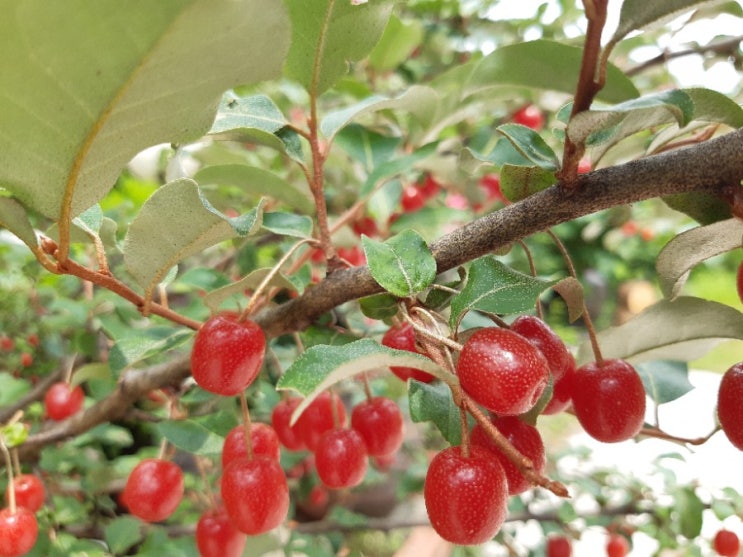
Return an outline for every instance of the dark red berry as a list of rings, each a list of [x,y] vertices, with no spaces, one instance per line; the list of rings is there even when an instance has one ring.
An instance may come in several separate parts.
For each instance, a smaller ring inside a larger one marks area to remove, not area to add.
[[[537,131],[541,130],[543,128],[545,120],[543,113],[538,107],[532,104],[529,104],[516,111],[513,116],[513,122],[523,125]]]
[[[82,389],[79,385],[74,387],[64,382],[57,382],[52,385],[46,393],[44,399],[44,405],[47,416],[51,419],[57,421],[62,420],[77,413],[82,408],[84,401],[84,393]]]
[[[183,497],[184,489],[184,480],[182,470],[173,462],[161,459],[149,458],[138,463],[129,475],[122,494],[122,498],[130,513],[147,522],[158,522],[166,519],[174,512]]]
[[[424,498],[429,518],[433,527],[440,536],[452,543],[462,545],[470,545],[483,543],[491,539],[499,530],[506,517],[508,494],[505,474],[498,460],[488,451],[477,446],[471,446],[468,456],[463,455],[461,446],[453,446],[440,452],[431,460],[424,484]]]
[[[18,506],[24,507],[35,513],[43,507],[45,500],[45,491],[44,486],[38,476],[31,474],[21,474],[14,477],[13,484],[15,492],[15,499]],[[9,503],[10,491],[10,485],[6,491],[6,502]]]
[[[743,405],[740,401],[743,401],[743,362],[739,362],[729,368],[723,376],[718,390],[717,411],[719,421],[723,431],[731,443],[739,450],[743,450]]]
[[[302,399],[297,397],[284,399],[277,403],[272,412],[271,421],[273,427],[282,445],[292,451],[297,451],[305,449],[306,445],[295,425],[290,425],[293,412],[302,401]]]
[[[606,546],[606,550],[608,557],[625,557],[629,551],[630,548],[629,543],[626,538],[618,534],[611,534]]]
[[[263,423],[255,422],[251,424],[251,432],[250,434],[253,454],[258,455],[260,454],[280,460],[280,445],[278,436],[272,427]],[[247,447],[245,439],[245,427],[241,424],[232,429],[225,438],[225,440],[222,451],[222,465],[223,469],[227,467],[231,461],[240,458],[247,457]]]
[[[546,552],[546,557],[571,557],[572,553],[572,548],[570,540],[564,536],[556,536],[549,536],[547,541]]]
[[[203,324],[196,334],[191,355],[191,369],[194,380],[202,388],[213,393],[228,396],[237,395],[255,380],[263,363],[266,344],[265,336],[262,329],[255,323],[248,319],[241,320],[239,314],[232,312],[224,312],[211,318]]]
[[[401,411],[395,402],[388,398],[382,397],[375,397],[357,404],[353,409],[351,417],[351,427],[359,433],[364,441],[369,456],[380,456],[392,453],[401,446],[403,439],[403,419]]]
[[[383,335],[382,344],[390,348],[421,354],[421,352],[416,348],[415,332],[412,326],[408,322],[401,325],[392,327]],[[428,383],[433,381],[435,377],[421,370],[415,368],[396,366],[389,367],[393,373],[402,380],[414,379],[421,382]]]
[[[603,365],[593,362],[579,367],[573,377],[572,388],[573,406],[577,418],[586,432],[595,439],[607,443],[627,440],[637,435],[643,426],[646,402],[645,390],[640,377],[629,363],[620,359],[604,360]]]
[[[278,461],[271,457],[259,455],[251,459],[244,458],[232,461],[224,471],[221,483],[221,492],[226,510],[236,528],[245,534],[256,535],[270,531],[281,524],[287,516],[289,505],[289,495],[286,477]]]
[[[426,204],[426,199],[421,189],[413,184],[404,188],[401,197],[401,204],[404,211],[408,213],[420,210]]]
[[[337,396],[325,391],[313,400],[300,416],[296,424],[296,430],[310,451],[315,451],[321,437],[327,431],[339,427],[344,427],[346,423],[346,412],[342,400]]]
[[[532,461],[535,471],[539,473],[543,473],[546,462],[544,446],[540,435],[536,428],[525,423],[515,416],[504,416],[500,418],[491,419],[491,422],[510,443],[524,456]],[[504,470],[508,484],[509,495],[515,495],[523,492],[532,487],[531,483],[498,447],[481,425],[477,424],[471,432],[471,443],[482,447],[490,451],[498,459]]]
[[[217,509],[209,509],[202,514],[197,523],[195,535],[198,550],[201,557],[242,557],[247,540],[247,536],[235,528],[224,507]]]
[[[521,315],[513,321],[510,329],[521,335],[538,348],[545,357],[549,365],[553,381],[558,381],[565,373],[568,368],[573,365],[574,359],[561,339],[542,319],[531,315]]]
[[[373,237],[377,236],[379,232],[376,221],[372,217],[365,215],[358,218],[353,222],[352,227],[355,233],[359,236],[366,235],[364,236]]]
[[[34,513],[25,507],[17,507],[15,513],[11,513],[9,508],[0,510],[0,557],[19,557],[31,551],[36,542],[38,531],[38,525],[36,517]]]
[[[333,489],[337,489],[356,486],[362,482],[367,469],[368,456],[363,439],[355,430],[348,428],[328,430],[322,436],[315,451],[315,465],[318,476],[324,485]]]
[[[720,555],[726,557],[738,557],[740,550],[740,542],[737,534],[729,530],[723,529],[716,533],[713,544],[716,552]]]
[[[478,403],[498,415],[512,415],[521,414],[531,409],[539,399],[548,382],[549,374],[549,365],[543,354],[524,337],[508,329],[493,327],[478,330],[467,340],[460,354],[456,367],[462,389]]]

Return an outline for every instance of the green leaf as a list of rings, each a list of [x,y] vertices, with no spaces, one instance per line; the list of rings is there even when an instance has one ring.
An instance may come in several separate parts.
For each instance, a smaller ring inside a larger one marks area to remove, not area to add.
[[[678,296],[692,269],[699,264],[710,258],[741,247],[743,243],[743,222],[735,218],[705,226],[693,228],[678,235],[665,245],[659,254],[656,263],[656,267],[661,288],[665,297],[673,299]]]
[[[161,281],[172,267],[187,256],[199,253],[205,249],[225,240],[254,233],[260,224],[262,209],[262,204],[248,213],[234,219],[227,217],[212,207],[204,197],[195,182],[189,179],[180,179],[162,186],[148,199],[130,226],[124,243],[124,260],[127,270],[148,293]]]
[[[688,379],[688,365],[684,362],[669,360],[658,360],[639,363],[635,368],[642,379],[646,392],[657,404],[661,404],[676,400],[694,388]]]
[[[132,336],[120,339],[112,347],[109,356],[109,364],[112,372],[116,375],[128,367],[181,345],[192,337],[193,331],[176,330],[166,327],[149,327]]]
[[[438,144],[436,143],[429,143],[419,148],[412,154],[395,158],[382,164],[375,168],[361,188],[359,195],[362,196],[372,193],[378,184],[384,180],[407,171],[413,167],[417,163],[435,154]]]
[[[379,165],[392,159],[396,154],[397,148],[402,144],[402,138],[383,135],[358,124],[350,124],[342,129],[335,137],[335,144],[344,150],[354,159],[364,165],[366,172],[370,173]]]
[[[24,131],[0,136],[0,186],[9,189],[20,202],[54,220],[67,215],[73,218],[102,199],[111,190],[122,169],[137,152],[160,143],[184,143],[198,138],[210,128],[222,93],[230,87],[279,77],[290,40],[289,20],[282,4],[271,0],[248,0],[234,1],[188,0],[165,2],[101,0],[93,3],[81,0],[50,4],[43,2],[18,3],[13,0],[0,1],[0,33],[5,44],[0,53],[0,91],[0,129]]]
[[[311,95],[320,95],[336,83],[347,71],[349,62],[359,60],[369,53],[382,35],[392,10],[393,2],[386,0],[377,0],[360,4],[342,0],[286,0],[292,24],[292,41],[285,67],[287,76],[299,82]]]
[[[29,247],[33,249],[37,247],[38,243],[36,234],[28,218],[26,209],[18,202],[12,198],[0,197],[0,227],[6,228],[15,235]]]
[[[460,408],[454,403],[450,387],[446,384],[438,382],[424,383],[414,380],[410,380],[409,393],[409,404],[411,419],[417,423],[431,421],[451,445],[459,445],[461,441]]]
[[[684,90],[672,90],[653,94],[630,100],[616,105],[584,111],[575,115],[568,124],[567,133],[571,140],[577,143],[582,143],[588,140],[591,135],[603,130],[612,130],[611,134],[601,136],[602,142],[611,139],[613,143],[638,131],[674,121],[682,128],[694,118],[695,105],[691,97]],[[624,122],[630,114],[634,117],[628,121]]]
[[[621,9],[619,22],[610,43],[614,44],[620,41],[632,31],[641,29],[660,22],[667,21],[675,17],[697,5],[709,3],[709,0],[655,0],[651,2],[643,0],[624,0]]]
[[[281,212],[263,213],[262,228],[271,232],[280,235],[302,238],[312,238],[313,222],[311,218],[307,216]]]
[[[397,298],[389,294],[384,293],[362,298],[359,301],[360,308],[364,315],[372,319],[381,320],[389,319],[398,313],[398,302]]]
[[[281,202],[303,213],[314,213],[314,205],[306,186],[300,187],[286,180],[266,169],[239,164],[218,165],[206,166],[195,173],[194,178],[201,186],[211,184],[238,187],[241,191],[241,197],[252,197],[258,199],[262,197],[268,197]]]
[[[70,385],[79,385],[90,380],[105,380],[111,378],[112,373],[108,363],[100,362],[86,364],[76,369],[70,380]]]
[[[572,95],[575,91],[583,54],[583,49],[544,39],[502,46],[479,61],[471,73],[465,87],[465,94],[470,95],[481,92],[486,89],[506,85],[516,85],[540,89],[560,91]],[[598,93],[598,101],[617,103],[639,96],[639,92],[630,79],[616,67],[610,64],[607,70],[606,86]]]
[[[125,554],[127,550],[140,541],[143,526],[142,521],[132,516],[123,516],[115,519],[108,523],[104,529],[104,538],[108,546],[109,551],[115,555],[121,555]]]
[[[411,297],[429,286],[435,280],[437,267],[436,262],[424,239],[416,232],[412,230],[406,230],[381,243],[363,235],[362,243],[370,271],[374,279],[387,291],[398,297]]]
[[[241,296],[245,301],[245,290],[255,290],[272,270],[272,268],[257,269],[241,279],[209,292],[204,298],[204,302],[212,313],[216,313],[220,308],[224,302],[234,296]],[[292,291],[297,291],[293,282],[283,274],[279,272],[274,275],[269,282],[267,286],[275,287]]]
[[[392,70],[407,60],[409,56],[422,41],[424,36],[424,31],[422,22],[418,20],[404,22],[393,14],[390,18],[381,38],[369,55],[369,64],[378,71],[385,71]]]
[[[536,131],[530,128],[519,124],[511,123],[507,123],[497,127],[496,131],[508,139],[517,151],[528,160],[534,163],[539,167],[545,170],[553,172],[559,169],[560,164],[557,156],[552,149]]]
[[[663,299],[621,325],[599,332],[598,339],[604,358],[623,358],[635,363],[651,360],[678,360],[689,361],[699,358],[719,343],[721,339],[736,339],[743,340],[743,313],[725,304],[692,297],[679,297],[672,301]],[[584,343],[580,348],[577,359],[580,365],[593,359],[589,343]]]
[[[28,437],[29,431],[23,423],[17,422],[12,424],[0,427],[0,440],[9,448],[15,447],[23,444]]]
[[[683,90],[690,98],[694,104],[694,119],[698,120],[718,123],[722,123],[734,128],[738,128],[743,127],[743,107],[726,95],[713,90],[702,88],[688,88]]]
[[[662,200],[671,208],[687,215],[702,225],[707,225],[724,220],[730,219],[732,215],[729,203],[717,196],[701,192],[692,192],[661,197]]]
[[[15,402],[30,390],[30,386],[29,381],[13,377],[10,373],[0,373],[0,407],[7,406]]]
[[[497,314],[508,314],[519,313],[533,308],[539,295],[558,281],[547,281],[526,275],[508,267],[493,257],[487,256],[473,261],[470,268],[466,287],[452,300],[451,309],[450,324],[453,329],[458,328],[458,324],[466,312],[476,310]]]
[[[192,420],[168,420],[160,422],[156,425],[158,431],[171,443],[180,449],[192,454],[199,455],[211,455],[220,454],[225,440],[202,425]]]
[[[679,489],[674,493],[675,509],[675,521],[679,532],[688,539],[692,540],[696,538],[700,535],[701,531],[705,506],[695,492],[694,487],[684,487]]]
[[[306,397],[294,412],[295,420],[319,393],[340,381],[379,367],[390,366],[411,367],[416,368],[449,382],[456,381],[455,377],[426,357],[415,353],[388,348],[370,339],[363,339],[339,346],[316,345],[308,349],[297,358],[284,373],[277,383],[277,389],[293,389]]]
[[[516,166],[509,164],[504,164],[501,169],[500,174],[500,181],[501,191],[506,199],[512,202],[516,202],[521,200],[547,188],[556,183],[556,178],[554,173],[537,166]]]

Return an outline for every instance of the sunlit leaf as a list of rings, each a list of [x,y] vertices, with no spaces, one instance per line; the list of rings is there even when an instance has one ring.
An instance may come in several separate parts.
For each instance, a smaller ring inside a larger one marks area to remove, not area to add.
[[[424,31],[422,22],[418,20],[406,21],[401,20],[393,14],[390,18],[381,38],[369,55],[369,63],[375,69],[383,71],[392,70],[405,61],[411,53],[422,41],[424,37]]]
[[[204,298],[204,302],[210,309],[212,313],[216,313],[225,301],[235,296],[241,296],[246,304],[248,300],[246,294],[246,290],[253,290],[258,287],[272,270],[271,268],[257,269],[241,279],[219,288],[211,291]],[[296,291],[295,285],[286,276],[279,272],[274,275],[269,282],[268,286],[292,291]]]
[[[461,442],[460,408],[454,403],[450,387],[442,382],[424,383],[411,379],[408,396],[411,419],[417,423],[431,421],[450,444],[458,446]]]
[[[175,330],[170,328],[162,327],[151,327],[136,334],[120,339],[113,345],[109,354],[109,363],[112,373],[117,375],[126,368],[153,356],[161,354],[182,344],[190,339],[193,335],[192,331]]]
[[[503,196],[511,202],[519,201],[551,186],[556,182],[555,174],[538,166],[517,166],[509,164],[505,164],[501,167],[500,176],[500,186]]]
[[[363,235],[362,242],[370,271],[375,280],[387,291],[398,297],[411,297],[429,286],[434,280],[436,276],[436,262],[427,244],[419,234],[412,230],[406,230],[381,243]]]
[[[560,165],[558,158],[554,151],[536,131],[523,125],[512,123],[507,123],[497,127],[496,131],[508,139],[517,151],[525,158],[544,170],[552,172],[556,171]]]
[[[642,29],[651,25],[668,20],[698,5],[709,3],[711,0],[655,0],[649,2],[645,0],[624,0],[620,13],[620,19],[611,41],[615,43],[621,40],[632,31]]]

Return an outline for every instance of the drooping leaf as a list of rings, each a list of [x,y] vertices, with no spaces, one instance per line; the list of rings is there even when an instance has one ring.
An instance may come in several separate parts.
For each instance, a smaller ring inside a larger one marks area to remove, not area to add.
[[[314,206],[306,187],[300,187],[285,180],[276,174],[266,169],[239,164],[218,165],[206,166],[195,173],[194,180],[201,185],[213,184],[239,187],[246,197],[256,198],[269,197],[286,204],[287,206],[298,210],[305,214],[311,214],[314,210]]]
[[[146,0],[49,3],[3,0],[0,4],[1,67],[0,129],[24,131],[0,137],[0,183],[25,205],[56,221],[62,216],[75,217],[108,194],[125,164],[144,148],[164,142],[181,143],[194,140],[209,129],[222,93],[233,86],[278,77],[290,42],[289,20],[283,5],[272,0],[187,0],[151,3]]]
[[[204,298],[204,302],[212,313],[216,313],[225,301],[236,295],[241,295],[247,304],[246,290],[253,290],[261,284],[267,275],[271,272],[272,268],[264,268],[262,269],[257,269],[241,279],[219,288],[208,293]],[[274,275],[268,284],[271,287],[275,287],[292,291],[296,291],[295,285],[286,276],[279,272]]]
[[[227,217],[212,207],[204,197],[195,182],[189,179],[180,179],[162,186],[147,201],[130,226],[124,243],[124,260],[128,271],[148,293],[164,277],[171,268],[184,258],[194,254],[225,240],[254,233],[261,222],[262,204],[248,213],[236,218]]]
[[[158,423],[156,427],[159,432],[171,443],[180,449],[192,454],[201,455],[215,455],[221,453],[224,439],[211,431],[202,425],[193,420],[166,420]]]
[[[678,529],[681,534],[688,539],[692,540],[697,538],[701,533],[703,518],[703,513],[705,509],[704,504],[691,486],[684,486],[677,489],[674,494],[675,508],[676,512],[674,518]]]
[[[266,230],[275,234],[300,238],[308,238],[312,237],[313,224],[312,219],[308,216],[282,212],[267,212],[263,214],[262,227]]]
[[[663,202],[673,209],[687,215],[702,225],[708,225],[725,220],[730,219],[732,215],[729,203],[717,196],[702,192],[691,192],[687,193],[677,194],[662,197]]]
[[[470,268],[466,285],[462,291],[452,299],[450,322],[452,329],[456,328],[466,312],[476,310],[497,314],[510,314],[522,312],[534,307],[538,296],[545,290],[557,282],[540,279],[524,274],[510,268],[493,257],[487,256],[473,261]]]
[[[454,403],[450,387],[442,382],[424,383],[411,379],[408,395],[411,419],[417,423],[430,421],[434,424],[448,442],[453,445],[461,444],[460,408]]]
[[[340,381],[373,369],[386,366],[413,367],[450,382],[457,381],[455,377],[426,357],[415,353],[387,348],[371,339],[363,339],[339,346],[317,345],[306,350],[289,366],[277,383],[277,389],[293,389],[306,397],[294,412],[295,420],[319,393]]]
[[[382,35],[392,10],[393,2],[386,0],[377,0],[360,4],[339,0],[286,0],[292,24],[292,41],[285,68],[286,75],[303,85],[308,92],[319,96],[346,74],[349,62],[359,60],[369,53]]]
[[[504,197],[511,202],[516,202],[521,200],[547,188],[556,183],[556,178],[554,172],[549,171],[537,166],[517,166],[509,164],[505,164],[501,167],[500,174],[500,183],[501,191]]]
[[[111,349],[109,356],[109,365],[112,373],[118,376],[124,369],[155,355],[163,353],[184,343],[192,337],[193,332],[180,330],[175,331],[171,328],[163,327],[151,327],[130,336],[117,340]]]
[[[393,14],[390,18],[386,27],[379,41],[369,55],[369,62],[372,67],[380,71],[392,70],[402,63],[407,60],[412,51],[423,41],[424,31],[421,21],[416,20],[408,21],[403,21]]]
[[[635,367],[643,382],[647,394],[658,404],[666,403],[677,399],[690,391],[694,388],[688,379],[688,365],[684,362],[669,360],[657,360],[639,363]]]
[[[619,22],[610,42],[614,44],[620,41],[632,31],[642,29],[659,22],[666,21],[695,6],[709,3],[710,0],[657,0],[650,2],[642,0],[624,0],[621,9]]]
[[[659,254],[656,263],[659,280],[664,296],[673,299],[679,294],[691,270],[697,265],[710,258],[743,246],[743,223],[738,219],[730,219],[705,226],[693,228],[678,235],[665,245]]]
[[[584,308],[584,290],[582,284],[576,279],[572,277],[567,277],[562,279],[552,286],[553,290],[561,296],[567,305],[569,321],[573,323],[583,314]]]
[[[364,315],[372,319],[382,320],[391,318],[398,313],[398,298],[386,293],[363,297],[359,301],[360,308]]]
[[[598,339],[604,358],[623,358],[635,363],[652,360],[666,360],[670,359],[688,361],[701,357],[723,339],[743,339],[743,313],[725,304],[692,297],[679,297],[672,301],[663,299],[621,325],[599,332]],[[587,343],[580,347],[577,359],[581,365],[593,359],[590,347]]]
[[[541,89],[558,91],[570,94],[574,93],[580,69],[583,49],[544,39],[502,46],[479,61],[472,71],[465,87],[465,93],[469,95],[480,92],[487,88],[509,85],[517,85]],[[605,86],[598,94],[598,99],[604,102],[617,103],[639,96],[639,92],[630,79],[615,66],[609,64]]]
[[[429,286],[435,280],[437,267],[436,262],[425,240],[416,232],[412,230],[406,230],[381,243],[363,235],[362,243],[370,271],[375,280],[387,291],[398,297],[411,297]]]
[[[37,238],[34,230],[28,217],[26,209],[18,202],[12,198],[0,197],[0,226],[7,229],[27,245],[31,248],[35,248],[38,244]]]
[[[528,160],[547,171],[554,172],[559,168],[560,164],[557,156],[553,150],[537,132],[529,127],[513,123],[506,123],[497,127],[496,131],[508,139],[517,151]]]

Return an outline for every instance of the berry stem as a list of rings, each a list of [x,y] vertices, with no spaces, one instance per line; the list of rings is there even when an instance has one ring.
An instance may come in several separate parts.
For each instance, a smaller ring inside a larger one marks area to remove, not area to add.
[[[166,457],[167,448],[168,442],[166,438],[162,438],[159,449],[157,458],[160,460],[164,460]]]
[[[461,446],[462,456],[469,459],[470,453],[469,430],[468,426],[467,411],[463,404],[460,408],[460,418],[461,440]]]
[[[596,331],[585,301],[585,297],[582,297],[582,314],[589,337],[596,362],[601,367],[604,361],[598,341]],[[569,275],[578,281],[577,273],[574,265],[566,247],[563,243],[552,230],[548,229],[547,233],[553,241],[560,252],[565,262]]]
[[[0,447],[5,459],[8,478],[8,507],[11,515],[16,515],[16,503],[13,468],[10,452],[3,439],[0,436]]]
[[[340,416],[339,418],[335,397],[337,396],[333,390],[329,388],[329,393],[331,401],[331,409],[333,422],[335,430],[341,428]]]
[[[206,473],[204,465],[203,458],[197,455],[196,454],[195,460],[198,471],[203,484],[207,499],[211,508],[216,510],[218,505]]]
[[[373,398],[373,394],[370,387],[368,376],[366,372],[365,371],[362,375],[362,379],[363,387],[367,400],[371,400]]]
[[[244,432],[244,436],[248,460],[253,460],[253,450],[251,432],[251,420],[245,393],[244,391],[240,393],[241,410]]]

